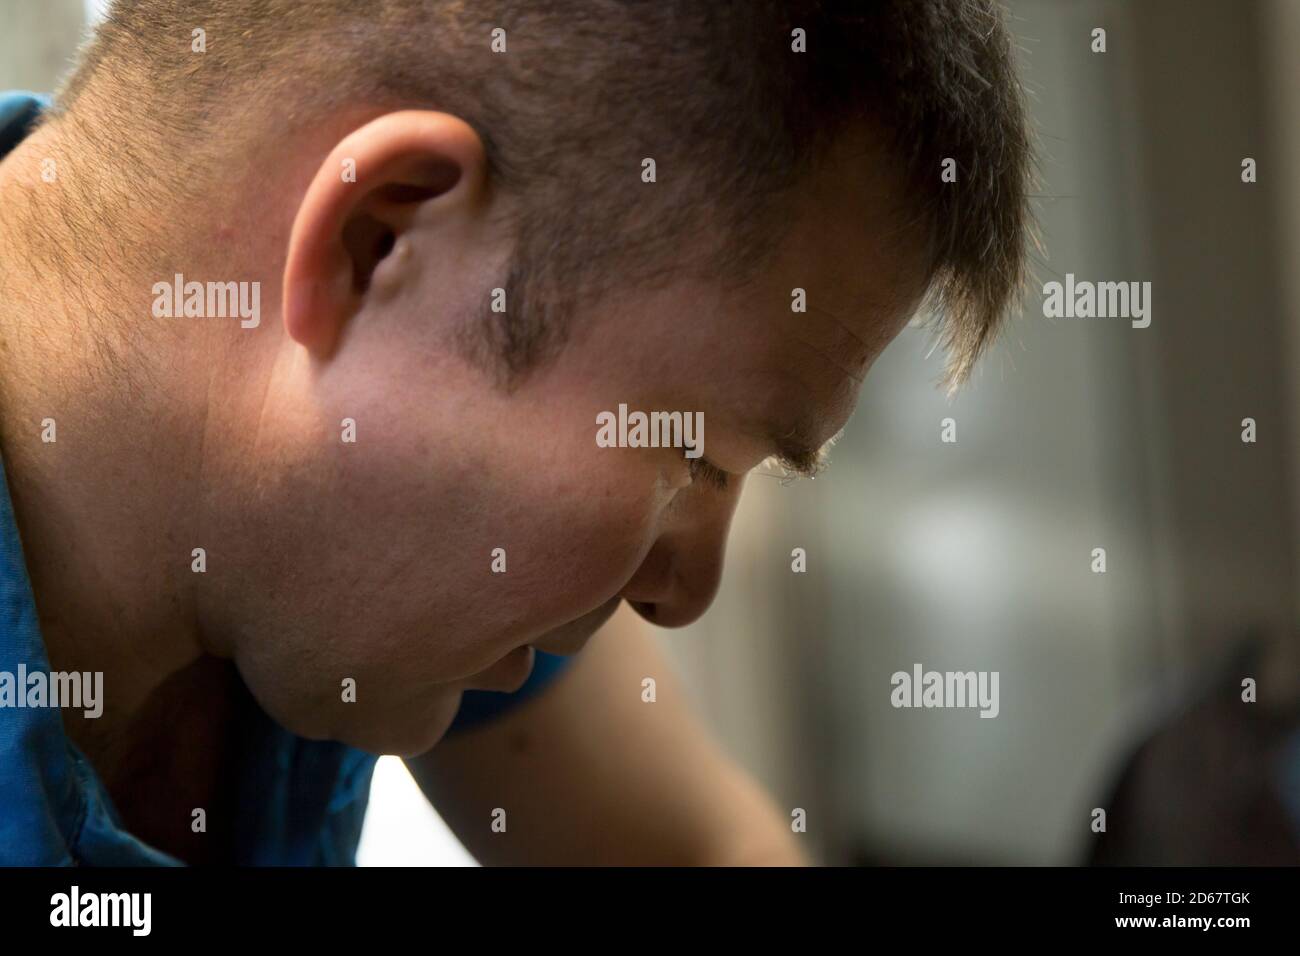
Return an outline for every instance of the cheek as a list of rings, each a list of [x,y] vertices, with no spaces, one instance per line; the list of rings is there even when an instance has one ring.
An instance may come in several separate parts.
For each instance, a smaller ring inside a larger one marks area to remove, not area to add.
[[[528,411],[499,423],[489,447],[491,457],[478,468],[479,509],[492,540],[484,545],[504,549],[508,571],[497,584],[505,587],[515,607],[531,605],[530,619],[551,628],[602,605],[627,583],[652,545],[662,513],[671,500],[669,457],[658,451],[598,447],[594,415],[557,415],[549,402],[529,402]],[[559,407],[584,407],[591,403],[571,398]]]
[[[497,583],[510,606],[524,614],[533,632],[550,630],[593,610],[621,591],[634,574],[653,543],[662,505],[653,479],[647,479],[644,469],[592,467],[577,477],[568,472],[537,474],[514,487],[510,521],[502,523],[500,536],[508,558],[508,573]]]
[[[348,519],[349,530],[332,537],[347,548],[335,555],[337,577],[347,576],[347,587],[367,595],[353,610],[367,617],[367,653],[418,674],[454,680],[494,664],[503,654],[602,606],[627,584],[653,543],[659,516],[670,497],[663,483],[659,460],[624,449],[598,449],[591,434],[564,435],[525,423],[460,422],[453,435],[444,421],[438,435],[371,424],[367,453],[351,459],[335,499]],[[457,449],[455,457],[435,454],[433,448]]]
[[[507,398],[469,382],[442,377],[436,396],[409,387],[399,405],[387,390],[378,395],[359,390],[346,402],[335,399],[296,438],[315,455],[277,487],[278,516],[290,568],[271,579],[295,581],[293,618],[308,632],[318,653],[346,660],[354,668],[362,663],[402,669],[414,680],[453,681],[494,664],[503,654],[602,606],[626,585],[653,544],[663,510],[671,500],[669,459],[657,451],[597,447],[594,415],[557,412],[596,404],[559,390],[545,401]],[[338,423],[345,415],[356,419],[355,442],[343,442]],[[418,383],[414,369],[396,377]]]

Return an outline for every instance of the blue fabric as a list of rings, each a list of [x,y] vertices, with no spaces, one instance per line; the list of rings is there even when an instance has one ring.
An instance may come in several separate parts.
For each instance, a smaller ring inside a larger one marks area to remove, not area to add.
[[[532,697],[549,685],[552,679],[565,670],[571,658],[535,650],[535,657],[533,670],[527,682],[518,690],[511,693],[488,691],[473,691],[465,693],[455,721],[448,733],[457,733],[489,722],[526,699]]]
[[[336,742],[311,741],[295,736],[274,722],[248,697],[239,733],[242,758],[237,791],[239,820],[231,862],[255,865],[353,865],[376,756]],[[125,831],[107,791],[91,764],[65,734],[59,709],[0,707],[0,865],[180,865],[180,861],[147,845]],[[50,672],[3,465],[0,460],[0,671],[17,674],[20,664],[29,672]],[[568,659],[537,652],[533,675],[519,691],[509,694],[481,691],[467,692],[450,734],[484,724],[545,687],[563,668]],[[0,159],[23,139],[49,100],[29,93],[0,94]]]

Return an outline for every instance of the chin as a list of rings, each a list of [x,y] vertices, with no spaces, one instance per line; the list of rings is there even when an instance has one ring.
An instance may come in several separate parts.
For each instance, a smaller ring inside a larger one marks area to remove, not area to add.
[[[427,752],[440,742],[452,724],[460,707],[461,693],[440,693],[436,702],[425,707],[423,719],[413,719],[410,710],[393,714],[392,719],[368,722],[363,726],[342,728],[337,739],[350,746],[377,755],[392,755],[404,758],[416,757]]]

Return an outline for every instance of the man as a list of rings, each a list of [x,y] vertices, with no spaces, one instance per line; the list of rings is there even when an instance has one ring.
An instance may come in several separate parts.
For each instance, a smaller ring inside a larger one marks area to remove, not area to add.
[[[6,510],[3,670],[103,676],[102,712],[39,705],[0,710],[0,854],[6,863],[351,862],[375,753],[401,753],[446,819],[480,860],[496,862],[797,863],[804,859],[784,815],[704,737],[668,678],[653,707],[642,701],[642,679],[665,668],[627,613],[670,628],[698,618],[717,589],[727,528],[748,471],[770,459],[809,475],[851,412],[864,374],[929,293],[942,311],[951,385],[961,381],[994,333],[1022,275],[1030,149],[1001,18],[986,2],[740,4],[406,0],[196,3],[118,2],[52,104],[11,98],[0,177],[0,433],[13,515]],[[602,442],[597,423],[630,410],[707,424],[689,443],[671,429]]]

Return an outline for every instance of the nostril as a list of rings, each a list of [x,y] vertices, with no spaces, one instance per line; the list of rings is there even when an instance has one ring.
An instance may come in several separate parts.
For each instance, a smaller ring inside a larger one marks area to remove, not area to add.
[[[648,602],[631,602],[635,610],[648,620],[652,620],[655,616],[657,608],[655,604]]]

